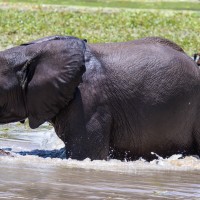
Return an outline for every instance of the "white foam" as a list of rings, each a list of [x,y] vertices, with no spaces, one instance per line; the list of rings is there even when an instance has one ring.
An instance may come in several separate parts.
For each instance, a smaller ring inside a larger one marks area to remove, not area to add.
[[[15,165],[21,165],[24,167],[49,168],[53,167],[72,168],[79,168],[89,170],[98,170],[118,172],[125,173],[135,173],[139,170],[200,170],[200,160],[194,157],[190,156],[180,159],[180,155],[174,155],[167,159],[160,159],[154,160],[150,162],[146,162],[145,160],[141,160],[126,162],[124,162],[117,160],[102,161],[98,160],[91,161],[90,159],[86,159],[83,161],[79,161],[71,159],[64,159],[64,160],[57,158],[43,158],[36,156],[32,156],[28,155],[28,156],[15,155],[15,157],[0,157],[0,161],[1,165],[5,164],[9,166],[10,164]]]

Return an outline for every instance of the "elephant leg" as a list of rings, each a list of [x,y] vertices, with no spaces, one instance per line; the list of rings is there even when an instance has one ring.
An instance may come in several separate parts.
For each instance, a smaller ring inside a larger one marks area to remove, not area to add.
[[[197,130],[197,129],[193,132],[194,140],[194,150],[195,154],[197,154],[200,158],[200,129]]]
[[[88,141],[88,155],[90,155],[90,158],[93,159],[107,159],[109,155],[110,136],[111,128],[111,116],[102,108],[98,108],[97,111],[91,118],[87,125]]]
[[[198,116],[197,118],[196,116],[196,121],[193,131],[193,144],[194,154],[197,154],[200,158],[200,122],[199,124],[200,120],[200,116]]]
[[[107,114],[103,108],[98,108],[97,110],[92,116],[86,125],[85,130],[84,132],[80,130],[79,129],[80,134],[75,134],[75,132],[71,132],[70,136],[67,140],[68,142],[66,143],[67,157],[74,159],[82,160],[86,158],[89,158],[93,160],[103,159],[107,159],[109,155],[109,142],[110,136],[111,122],[111,118],[109,114]]]
[[[109,144],[111,125],[111,116],[109,113],[109,109],[105,106],[94,107],[95,110],[85,111],[80,91],[77,89],[74,99],[66,109],[64,109],[51,121],[54,127],[57,134],[62,140],[65,144],[66,150],[66,157],[74,159],[82,160],[86,158],[97,159],[106,159],[109,153]],[[93,113],[89,116],[87,116],[88,113]]]

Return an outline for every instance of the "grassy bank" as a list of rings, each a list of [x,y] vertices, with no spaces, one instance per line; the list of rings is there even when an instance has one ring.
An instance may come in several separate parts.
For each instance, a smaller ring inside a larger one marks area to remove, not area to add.
[[[153,9],[164,9],[185,10],[200,10],[200,3],[197,1],[185,1],[161,1],[163,0],[158,1],[154,0],[154,1],[129,0],[95,0],[67,0],[69,1],[63,0],[27,0],[29,1],[23,0],[1,0],[0,2],[9,2],[16,3],[23,2],[27,3],[27,2],[35,4],[53,4],[66,5],[83,6],[100,7],[121,8],[126,8]]]
[[[45,36],[58,34],[59,35],[72,35],[81,38],[85,38],[90,42],[112,42],[132,40],[137,38],[149,36],[160,36],[165,37],[174,41],[180,45],[190,54],[200,50],[199,45],[200,42],[199,35],[200,13],[196,12],[182,12],[162,11],[158,10],[154,11],[142,10],[127,10],[113,11],[105,9],[94,10],[90,9],[78,9],[74,10],[66,9],[62,9],[51,7],[51,8],[33,5],[24,10],[21,6],[15,6],[15,8],[0,9],[0,43],[1,49],[13,45],[17,45],[21,43]]]

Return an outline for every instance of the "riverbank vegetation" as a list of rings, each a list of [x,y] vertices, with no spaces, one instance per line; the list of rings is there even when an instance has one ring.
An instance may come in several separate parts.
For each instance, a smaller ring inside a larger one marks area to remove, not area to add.
[[[88,42],[115,42],[133,40],[137,38],[151,36],[159,36],[167,38],[177,43],[184,48],[187,53],[191,54],[200,50],[199,43],[200,42],[199,35],[200,13],[193,11],[162,10],[158,9],[154,10],[140,9],[125,9],[80,7],[58,6],[45,6],[38,1],[38,4],[10,3],[6,1],[0,1],[0,48],[3,49],[11,46],[16,45],[42,37],[52,35],[72,35],[80,38],[84,38],[88,40]],[[46,0],[46,3],[52,3],[54,0]],[[195,2],[191,4],[200,5]],[[64,1],[60,1],[61,5]],[[98,2],[102,3],[102,1],[96,1]]]

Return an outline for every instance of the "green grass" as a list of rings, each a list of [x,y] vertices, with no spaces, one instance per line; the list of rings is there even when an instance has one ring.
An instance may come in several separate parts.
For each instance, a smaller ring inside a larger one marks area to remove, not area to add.
[[[141,8],[150,9],[164,9],[193,10],[200,10],[200,4],[198,1],[192,2],[194,1],[180,1],[182,2],[176,1],[141,1],[137,0],[133,1],[123,0],[96,0],[58,0],[28,0],[30,1],[22,0],[1,0],[1,2],[12,2],[17,3],[22,2],[26,2],[38,4],[53,4],[66,5],[83,6],[102,7],[109,7],[114,8],[112,7],[121,8],[138,8],[143,9]]]
[[[0,10],[0,43],[1,49],[29,41],[46,36],[53,35],[70,35],[82,38],[86,38],[90,43],[99,42],[115,42],[133,40],[137,38],[151,36],[161,36],[170,39],[174,41],[184,48],[186,52],[190,54],[199,51],[199,42],[200,44],[199,34],[200,14],[197,12],[183,12],[160,10],[153,11],[143,10],[125,10],[115,11],[104,9],[97,10],[89,9],[78,9],[75,11],[68,9],[63,9],[63,11],[57,7],[56,8],[52,7],[51,8],[45,7],[45,9],[41,6],[30,6],[26,9],[22,9],[22,3],[19,7],[17,3],[14,8]]]

